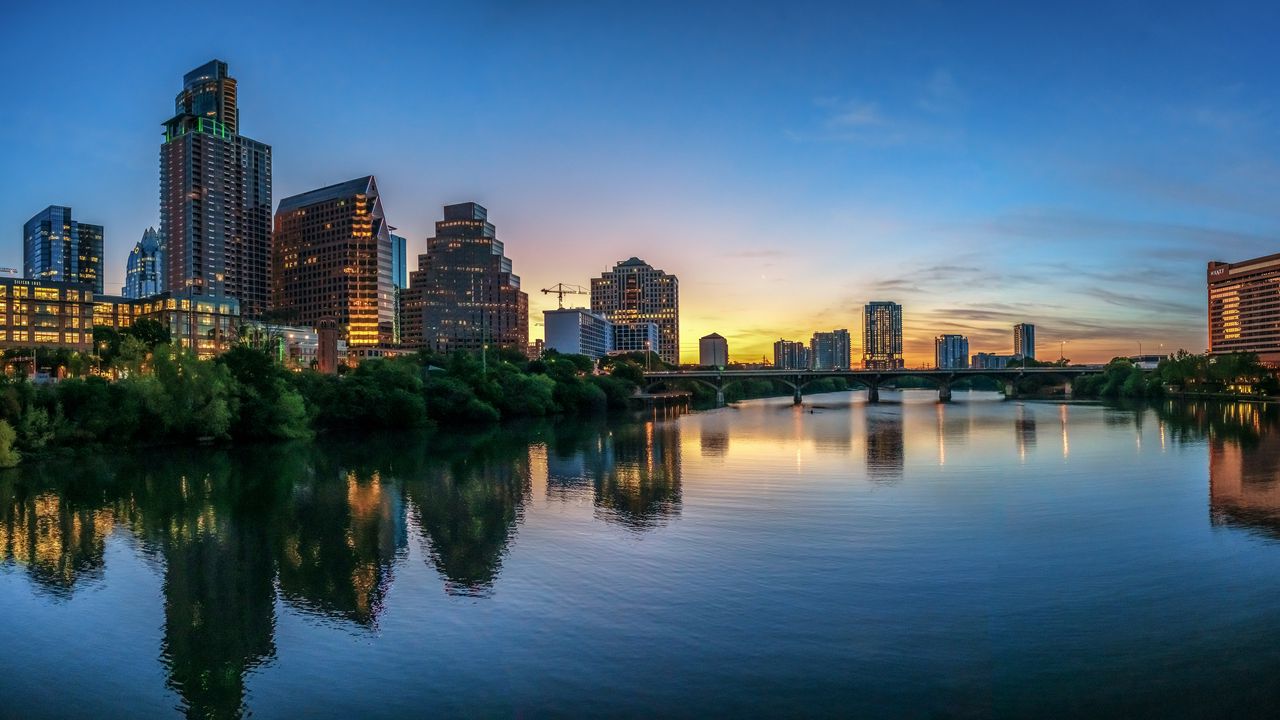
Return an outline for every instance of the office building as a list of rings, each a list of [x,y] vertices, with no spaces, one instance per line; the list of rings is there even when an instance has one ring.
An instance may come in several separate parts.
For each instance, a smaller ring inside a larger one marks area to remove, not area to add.
[[[393,317],[394,321],[393,342],[397,344],[402,343],[402,293],[408,286],[407,249],[407,238],[393,233],[390,235],[391,245],[391,257],[393,296]]]
[[[1013,336],[1014,342],[1013,355],[1032,360],[1036,358],[1035,351],[1035,325],[1026,323],[1021,323],[1013,326]]]
[[[1280,365],[1280,253],[1234,263],[1210,261],[1207,269],[1209,352],[1215,354],[1241,352],[1256,353],[1261,361],[1270,365]]]
[[[144,318],[156,321],[169,330],[174,346],[192,351],[204,359],[212,358],[227,351],[239,341],[240,315],[238,302],[233,298],[213,298],[188,294],[179,296],[166,291],[160,295],[139,299],[104,295],[92,297],[90,308],[93,325],[123,329]]]
[[[904,368],[903,345],[902,308],[898,303],[883,301],[873,301],[864,306],[863,349],[863,368],[880,370]]]
[[[273,242],[273,315],[291,325],[315,327],[323,317],[336,320],[341,338],[351,347],[386,345],[394,342],[395,320],[392,242],[374,176],[367,176],[282,199],[275,215]]]
[[[163,280],[163,256],[160,249],[159,235],[154,228],[148,228],[131,252],[127,261],[125,281],[122,294],[125,298],[138,299],[149,297],[159,294],[164,291]]]
[[[71,207],[49,206],[28,220],[24,226],[23,269],[25,279],[47,282],[62,282],[87,285],[95,292],[101,293],[103,289],[102,262],[104,238],[103,226],[79,222],[73,219]]]
[[[485,348],[507,347],[525,352],[528,344],[528,297],[520,288],[520,278],[514,274],[512,260],[505,256],[503,243],[496,238],[496,228],[487,219],[487,210],[473,201],[444,207],[444,220],[436,222],[436,235],[427,240],[427,252],[418,257],[418,269],[410,274],[410,287],[403,294],[403,342],[404,346],[448,353],[456,350],[479,351]]]
[[[1004,369],[1010,366],[1011,362],[1016,367],[1017,361],[1021,359],[1019,356],[980,352],[972,356],[970,367],[972,369]]]
[[[613,351],[613,334],[612,323],[602,316],[595,314],[584,308],[571,308],[544,311],[545,342],[542,350],[554,350],[562,354],[581,354],[596,360]]]
[[[271,146],[240,135],[236,81],[228,75],[227,63],[214,60],[186,74],[182,91],[175,98],[175,115],[164,123],[164,140],[160,154],[160,243],[165,265],[164,288],[176,296],[214,299],[235,298],[245,317],[258,318],[268,309],[270,298],[272,195]]]
[[[773,365],[775,369],[802,370],[809,370],[809,350],[802,341],[792,341],[781,339],[773,344]]]
[[[940,369],[966,369],[970,366],[969,345],[967,337],[955,334],[946,334],[935,337],[935,368]]]
[[[722,336],[716,333],[712,333],[699,339],[699,365],[705,367],[713,367],[722,368],[728,365],[728,351],[727,340]]]
[[[92,348],[93,289],[90,285],[15,278],[0,278],[0,349],[40,347],[58,347],[87,352]]]
[[[635,257],[615,264],[614,268],[591,280],[591,308],[593,312],[603,315],[616,325],[643,322],[654,322],[659,328],[659,340],[655,350],[665,363],[678,364],[680,360],[678,278],[654,267]]]
[[[828,332],[818,332],[813,334],[810,343],[810,356],[813,369],[818,370],[843,370],[851,368],[851,344],[850,335],[847,329],[838,329]]]
[[[632,352],[645,353],[652,352],[657,353],[660,345],[660,329],[656,322],[647,322],[613,323],[613,345],[615,353],[628,353]]]
[[[320,370],[321,331],[313,327],[284,325],[254,321],[241,322],[239,335],[242,342],[267,350],[274,360],[290,370]],[[346,342],[335,335],[335,354],[340,357],[346,355],[347,349]]]

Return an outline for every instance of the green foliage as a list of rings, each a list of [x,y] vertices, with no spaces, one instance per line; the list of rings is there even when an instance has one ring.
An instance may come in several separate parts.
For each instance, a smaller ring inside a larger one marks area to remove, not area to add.
[[[21,453],[15,449],[16,433],[13,427],[6,421],[0,419],[0,468],[9,468],[17,466],[21,460]]]

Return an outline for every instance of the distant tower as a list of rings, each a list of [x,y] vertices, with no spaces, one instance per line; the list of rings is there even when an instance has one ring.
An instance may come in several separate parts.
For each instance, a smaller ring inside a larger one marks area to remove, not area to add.
[[[244,317],[258,318],[267,310],[271,291],[270,268],[272,201],[271,146],[239,135],[236,83],[224,62],[214,60],[184,75],[183,89],[175,98],[175,115],[164,123],[164,140],[160,154],[160,244],[166,266],[164,285],[168,291],[181,295],[237,298]]]
[[[865,369],[896,369],[904,367],[903,348],[902,306],[894,302],[874,301],[867,304],[864,308],[863,351],[863,364]]]
[[[1013,326],[1013,333],[1014,345],[1013,354],[1017,357],[1035,360],[1035,325],[1026,323],[1021,323]]]
[[[127,262],[125,282],[122,293],[125,298],[136,299],[147,298],[164,292],[163,279],[163,261],[158,234],[154,228],[148,228],[131,252]]]
[[[87,284],[98,294],[103,293],[102,262],[104,230],[102,226],[78,222],[72,219],[71,207],[49,206],[30,219],[24,226],[24,278],[34,280]]]
[[[528,296],[520,288],[520,278],[514,274],[512,261],[505,254],[503,243],[496,238],[496,228],[487,219],[487,209],[476,203],[469,202],[444,207],[444,220],[436,222],[436,236],[427,240],[427,252],[418,257],[419,268],[411,275],[410,288],[403,293],[403,341],[406,346],[444,352],[504,347],[526,352],[528,341]]]
[[[639,323],[655,323],[659,332],[659,341],[656,350],[663,362],[678,364],[680,360],[679,325],[679,291],[678,278],[633,257],[615,264],[614,268],[591,280],[591,310],[603,315],[617,326],[635,325]]]
[[[810,353],[813,369],[818,370],[846,370],[850,368],[851,356],[851,343],[848,329],[838,329],[828,332],[818,332],[813,334],[810,343]]]
[[[935,337],[935,368],[940,369],[967,369],[969,365],[969,345],[967,337],[955,334],[946,334]]]
[[[706,367],[725,367],[728,363],[728,353],[727,340],[716,332],[703,337],[699,341],[699,365]]]

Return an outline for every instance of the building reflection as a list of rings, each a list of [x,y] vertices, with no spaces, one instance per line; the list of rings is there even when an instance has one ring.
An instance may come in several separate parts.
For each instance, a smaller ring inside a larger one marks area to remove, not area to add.
[[[893,408],[887,411],[868,411],[866,419],[866,472],[869,479],[878,482],[894,482],[902,479],[905,455],[902,413]]]
[[[1020,459],[1025,460],[1028,450],[1035,448],[1037,439],[1037,426],[1034,412],[1025,405],[1020,405],[1016,408],[1014,428],[1017,447]]]
[[[611,434],[614,464],[603,468],[593,477],[594,497],[597,517],[637,531],[663,525],[672,517],[679,515],[681,507],[681,483],[680,426],[675,421],[647,421],[642,423],[618,427]]]
[[[115,524],[110,510],[102,507],[80,506],[61,494],[51,491],[34,490],[23,484],[0,483],[0,564],[23,566],[37,588],[56,597],[69,597],[77,584],[100,578],[104,567],[105,540]]]
[[[1280,539],[1280,430],[1275,411],[1259,405],[1241,403],[1197,408],[1196,419],[1208,428],[1210,516],[1212,524],[1244,526]]]

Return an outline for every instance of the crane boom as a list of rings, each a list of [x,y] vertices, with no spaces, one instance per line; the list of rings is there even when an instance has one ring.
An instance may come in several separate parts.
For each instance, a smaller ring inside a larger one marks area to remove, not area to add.
[[[541,289],[542,294],[555,294],[558,299],[558,307],[563,310],[563,299],[566,294],[590,295],[590,291],[582,286],[562,283],[558,283],[550,288]]]

